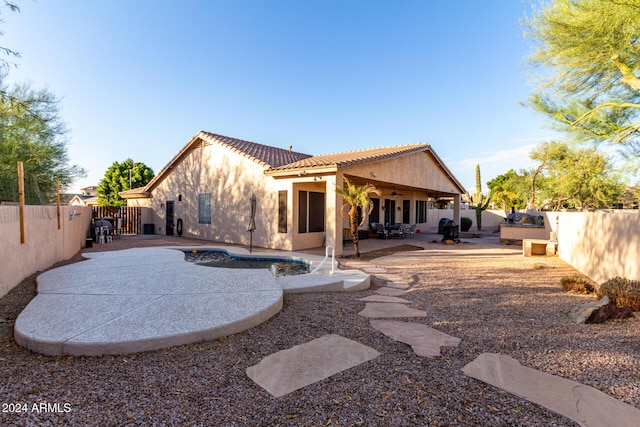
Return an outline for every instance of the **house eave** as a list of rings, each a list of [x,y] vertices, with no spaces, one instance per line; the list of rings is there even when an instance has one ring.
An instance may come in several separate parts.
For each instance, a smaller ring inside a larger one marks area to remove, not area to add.
[[[117,194],[124,199],[140,199],[151,198],[151,193],[147,191],[143,191],[145,192],[133,193],[121,192]]]

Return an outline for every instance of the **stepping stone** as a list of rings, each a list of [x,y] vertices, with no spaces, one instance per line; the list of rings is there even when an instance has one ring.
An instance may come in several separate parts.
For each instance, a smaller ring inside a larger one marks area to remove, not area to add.
[[[460,338],[453,337],[430,327],[425,325],[411,322],[406,322],[383,320],[371,320],[370,322],[373,327],[392,339],[410,345],[417,355],[425,357],[433,357],[440,356],[440,347],[445,346],[456,346],[461,342]]]
[[[372,274],[381,273],[385,273],[388,271],[384,268],[370,266],[372,267],[365,267],[364,270],[368,273]]]
[[[405,295],[407,292],[404,290],[400,289],[396,289],[388,287],[383,287],[373,291],[377,294],[387,296],[398,296]]]
[[[410,286],[408,282],[387,282],[386,286],[391,288],[398,289],[408,289]]]
[[[411,303],[413,302],[400,298],[391,296],[377,295],[372,295],[367,297],[359,299],[359,301],[374,302],[397,303]]]
[[[403,280],[404,279],[400,276],[396,274],[376,274],[376,276],[384,280],[395,282],[402,282]]]
[[[264,358],[257,364],[246,369],[247,376],[275,397],[280,397],[311,384],[320,381],[340,372],[356,366],[379,356],[379,352],[369,347],[335,334],[329,334],[300,345],[275,353]]]
[[[637,426],[640,419],[640,410],[622,402],[594,388],[569,380],[520,365],[515,359],[505,355],[489,353],[483,353],[462,369],[466,375],[507,391],[546,408],[570,419],[583,426]]]
[[[368,302],[363,310],[357,314],[365,317],[376,318],[389,318],[412,317],[426,317],[426,313],[424,310],[420,310],[407,307],[406,304],[396,303],[388,303]]]

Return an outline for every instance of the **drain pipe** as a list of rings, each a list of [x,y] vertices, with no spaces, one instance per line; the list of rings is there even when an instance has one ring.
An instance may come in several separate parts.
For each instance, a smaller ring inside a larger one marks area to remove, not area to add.
[[[326,247],[325,256],[324,258],[318,265],[310,274],[316,273],[324,264],[327,260],[329,256],[329,251],[331,248],[331,257],[332,255],[331,264],[331,269],[330,274],[333,274],[335,270],[335,248],[330,245]]]

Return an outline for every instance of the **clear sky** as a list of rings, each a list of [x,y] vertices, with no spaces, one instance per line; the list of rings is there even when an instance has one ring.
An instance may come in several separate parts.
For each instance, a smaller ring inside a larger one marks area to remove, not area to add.
[[[531,45],[522,36],[519,20],[532,9],[529,0],[388,1],[328,0],[204,0],[200,1],[136,0],[38,0],[20,0],[20,14],[3,7],[0,44],[22,53],[17,68],[10,70],[9,82],[31,82],[34,89],[46,88],[62,99],[61,116],[70,129],[69,151],[71,162],[87,168],[88,176],[77,181],[72,190],[98,183],[112,162],[132,158],[159,172],[193,135],[202,130],[284,148],[292,145],[297,152],[320,154],[422,142],[429,143],[470,193],[475,190],[475,164],[480,163],[483,183],[508,170],[532,166],[527,154],[537,144],[554,137],[545,118],[519,104],[532,92],[531,69],[525,61]]]

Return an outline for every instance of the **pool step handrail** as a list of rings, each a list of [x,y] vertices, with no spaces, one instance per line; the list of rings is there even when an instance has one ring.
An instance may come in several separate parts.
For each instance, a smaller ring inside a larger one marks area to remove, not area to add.
[[[310,274],[316,273],[324,264],[328,258],[329,256],[329,250],[331,249],[332,254],[331,265],[331,269],[330,274],[333,274],[335,270],[335,247],[330,245],[326,246],[325,255],[324,259],[318,264],[318,265]]]

